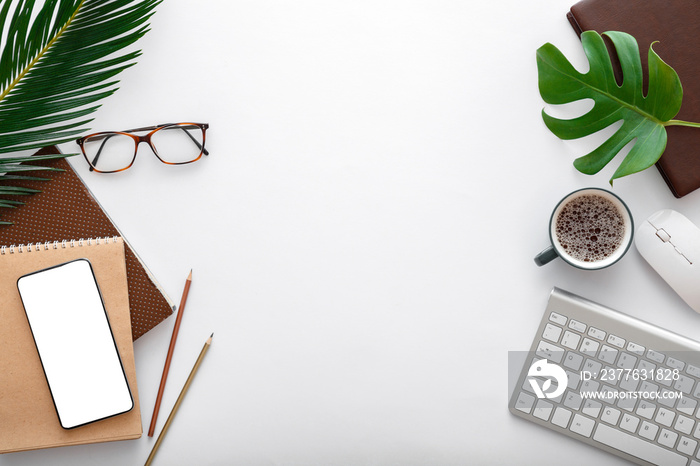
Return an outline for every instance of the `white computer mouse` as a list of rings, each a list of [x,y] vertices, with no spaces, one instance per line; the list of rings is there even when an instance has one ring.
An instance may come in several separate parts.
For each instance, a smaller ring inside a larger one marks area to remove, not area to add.
[[[693,310],[700,313],[700,228],[683,215],[673,210],[665,209],[653,214],[638,227],[635,236],[635,244],[639,252],[647,261]]]

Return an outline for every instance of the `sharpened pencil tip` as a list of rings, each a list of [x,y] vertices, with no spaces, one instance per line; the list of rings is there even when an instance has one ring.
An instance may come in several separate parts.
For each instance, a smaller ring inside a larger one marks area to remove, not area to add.
[[[192,269],[191,269],[189,274],[187,280],[190,280],[191,282],[192,278]]]
[[[210,336],[210,338],[213,338],[214,333],[213,332]]]

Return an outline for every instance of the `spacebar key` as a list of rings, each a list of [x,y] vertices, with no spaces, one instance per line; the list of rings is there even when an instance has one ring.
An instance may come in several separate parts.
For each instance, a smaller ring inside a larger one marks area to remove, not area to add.
[[[615,429],[609,427],[603,424],[599,424],[593,437],[594,440],[638,458],[657,465],[672,466],[676,465],[685,466],[688,462],[687,458],[661,447]]]

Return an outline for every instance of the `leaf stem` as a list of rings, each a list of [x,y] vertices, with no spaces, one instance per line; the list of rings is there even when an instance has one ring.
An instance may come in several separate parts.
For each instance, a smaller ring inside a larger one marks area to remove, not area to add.
[[[676,120],[672,119],[665,123],[664,122],[664,126],[684,126],[700,128],[700,123],[691,122],[680,120]]]

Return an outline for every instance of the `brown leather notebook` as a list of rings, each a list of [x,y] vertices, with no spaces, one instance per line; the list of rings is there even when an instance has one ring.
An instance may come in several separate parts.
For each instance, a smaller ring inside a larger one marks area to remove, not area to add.
[[[13,225],[0,225],[0,244],[5,246],[54,241],[123,236],[77,174],[64,158],[54,160],[37,162],[37,165],[60,168],[65,171],[42,171],[33,173],[52,181],[24,181],[21,185],[41,190],[41,192],[30,196],[16,196],[12,198],[27,203],[15,209],[2,208],[1,217],[3,221],[13,222]],[[133,340],[137,339],[173,313],[173,305],[145,265],[125,240],[125,251]],[[61,153],[53,146],[40,150],[37,154]],[[6,186],[17,182],[5,181]]]
[[[594,30],[600,33],[613,30],[629,33],[637,39],[644,71],[645,89],[647,80],[647,55],[650,44],[655,41],[654,49],[665,62],[675,69],[679,76],[684,90],[682,105],[676,119],[700,123],[700,47],[697,42],[700,35],[700,8],[696,0],[583,0],[571,7],[567,17],[579,36],[583,31]],[[665,152],[657,163],[657,167],[674,195],[679,198],[700,187],[700,129],[673,126],[667,128],[668,139]],[[620,81],[619,63],[613,63]]]

